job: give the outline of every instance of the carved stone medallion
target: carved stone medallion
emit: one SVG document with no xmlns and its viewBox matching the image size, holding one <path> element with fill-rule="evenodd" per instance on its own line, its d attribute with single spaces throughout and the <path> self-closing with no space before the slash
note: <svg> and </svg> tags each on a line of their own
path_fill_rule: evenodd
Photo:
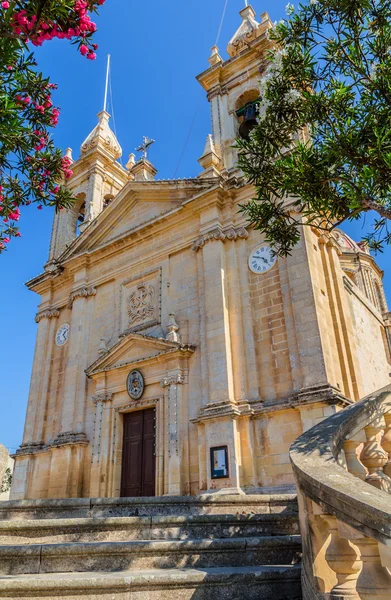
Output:
<svg viewBox="0 0 391 600">
<path fill-rule="evenodd" d="M 140 371 L 134 370 L 128 375 L 127 382 L 127 390 L 130 397 L 134 400 L 139 400 L 142 396 L 145 389 L 145 385 L 144 378 Z"/>
</svg>

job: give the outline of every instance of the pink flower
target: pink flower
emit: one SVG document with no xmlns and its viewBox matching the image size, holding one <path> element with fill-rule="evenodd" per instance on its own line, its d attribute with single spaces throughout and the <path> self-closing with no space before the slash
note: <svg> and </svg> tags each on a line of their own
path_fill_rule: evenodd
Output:
<svg viewBox="0 0 391 600">
<path fill-rule="evenodd" d="M 10 238 L 6 237 L 5 239 L 4 237 L 2 241 L 6 244 L 8 244 L 10 242 Z"/>
<path fill-rule="evenodd" d="M 42 205 L 38 205 L 37 209 L 40 210 L 44 209 L 43 208 L 43 206 Z"/>
<path fill-rule="evenodd" d="M 95 52 L 90 51 L 87 55 L 87 59 L 91 60 L 95 60 L 97 56 Z"/>
<path fill-rule="evenodd" d="M 87 54 L 88 54 L 89 50 L 87 46 L 83 44 L 82 44 L 79 49 L 81 54 L 84 56 Z"/>
<path fill-rule="evenodd" d="M 10 6 L 8 1 L 3 1 L 1 4 L 2 8 L 4 9 L 8 9 L 9 7 Z"/>
</svg>

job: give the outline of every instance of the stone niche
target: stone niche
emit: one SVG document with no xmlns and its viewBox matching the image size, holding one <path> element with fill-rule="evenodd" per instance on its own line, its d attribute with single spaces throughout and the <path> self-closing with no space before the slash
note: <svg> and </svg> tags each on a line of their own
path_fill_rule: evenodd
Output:
<svg viewBox="0 0 391 600">
<path fill-rule="evenodd" d="M 161 270 L 159 269 L 150 272 L 144 273 L 137 277 L 128 279 L 122 282 L 120 291 L 121 305 L 121 309 L 120 316 L 121 320 L 120 327 L 122 333 L 130 333 L 139 331 L 157 325 L 161 325 Z"/>
</svg>

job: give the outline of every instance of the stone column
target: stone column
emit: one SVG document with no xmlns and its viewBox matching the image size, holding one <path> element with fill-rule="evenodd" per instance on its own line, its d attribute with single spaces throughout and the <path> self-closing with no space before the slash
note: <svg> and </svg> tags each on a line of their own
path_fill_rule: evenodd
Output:
<svg viewBox="0 0 391 600">
<path fill-rule="evenodd" d="M 84 412 L 83 402 L 85 402 L 86 392 L 85 384 L 86 378 L 84 371 L 87 366 L 86 362 L 88 342 L 88 327 L 90 315 L 87 314 L 89 300 L 88 299 L 96 294 L 96 288 L 83 286 L 75 290 L 71 295 L 69 301 L 69 305 L 72 309 L 68 347 L 68 359 L 65 376 L 63 405 L 62 410 L 60 435 L 71 433 L 82 433 L 84 428 L 82 416 Z"/>
<path fill-rule="evenodd" d="M 225 262 L 225 250 L 221 231 L 218 229 L 212 232 L 213 239 L 202 248 L 204 266 L 206 333 L 207 355 L 208 361 L 209 403 L 229 403 L 234 401 L 234 389 L 232 365 L 232 359 L 231 336 L 229 318 L 227 272 Z"/>
<path fill-rule="evenodd" d="M 183 446 L 187 440 L 182 439 L 180 432 L 181 414 L 184 409 L 184 397 L 183 386 L 185 379 L 182 373 L 177 371 L 173 373 L 168 373 L 161 382 L 162 387 L 166 390 L 165 397 L 165 401 L 167 405 L 167 440 L 168 462 L 167 495 L 181 495 L 182 489 L 181 473 L 183 457 Z"/>
<path fill-rule="evenodd" d="M 227 249 L 227 277 L 229 284 L 229 320 L 231 336 L 232 356 L 232 362 L 234 377 L 234 393 L 236 402 L 247 400 L 246 363 L 246 358 L 244 336 L 243 321 L 242 314 L 241 289 L 239 279 L 240 266 L 238 260 L 235 243 L 229 242 Z"/>
<path fill-rule="evenodd" d="M 94 437 L 92 443 L 91 472 L 91 477 L 90 494 L 94 497 L 107 497 L 110 486 L 111 464 L 111 425 L 111 419 L 112 415 L 111 404 L 113 395 L 111 393 L 99 392 L 91 399 L 95 405 Z"/>
<path fill-rule="evenodd" d="M 260 397 L 260 389 L 254 337 L 254 325 L 252 311 L 252 306 L 250 298 L 249 284 L 247 263 L 248 259 L 247 243 L 246 242 L 247 235 L 242 234 L 235 243 L 239 254 L 238 262 L 238 266 L 240 282 L 240 292 L 242 308 L 242 324 L 244 339 L 244 350 L 246 367 L 247 387 L 248 400 L 258 400 Z"/>
<path fill-rule="evenodd" d="M 293 318 L 297 335 L 297 343 L 303 388 L 310 388 L 328 383 L 325 363 L 314 294 L 310 264 L 310 242 L 306 237 L 312 234 L 303 227 L 303 234 L 300 241 L 290 256 L 286 258 L 287 279 L 292 299 L 292 308 Z"/>
<path fill-rule="evenodd" d="M 55 325 L 60 314 L 57 309 L 47 309 L 38 313 L 35 320 L 38 324 L 38 328 L 31 381 L 30 388 L 28 406 L 23 439 L 23 446 L 32 442 L 39 443 L 43 442 L 42 437 L 42 429 L 39 425 L 44 419 L 44 414 L 42 414 L 42 400 L 41 395 L 43 392 L 42 388 L 43 368 L 47 370 L 50 366 L 51 357 L 47 347 L 50 345 L 50 335 L 54 336 L 54 331 Z"/>
</svg>

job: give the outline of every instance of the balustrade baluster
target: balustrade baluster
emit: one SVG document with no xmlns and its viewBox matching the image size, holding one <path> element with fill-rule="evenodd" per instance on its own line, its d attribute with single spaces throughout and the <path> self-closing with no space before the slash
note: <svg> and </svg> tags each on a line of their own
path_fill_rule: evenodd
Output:
<svg viewBox="0 0 391 600">
<path fill-rule="evenodd" d="M 388 455 L 388 460 L 383 470 L 386 475 L 391 478 L 391 413 L 389 412 L 384 415 L 386 427 L 382 441 L 382 446 L 385 451 Z"/>
<path fill-rule="evenodd" d="M 369 425 L 365 429 L 367 441 L 364 445 L 360 458 L 362 462 L 369 472 L 365 480 L 369 484 L 381 490 L 389 491 L 390 487 L 390 482 L 388 477 L 384 474 L 383 469 L 388 460 L 388 456 L 386 452 L 382 447 L 378 439 L 385 426 L 384 418 L 377 418 Z"/>
<path fill-rule="evenodd" d="M 327 522 L 330 535 L 330 541 L 326 551 L 325 557 L 328 565 L 336 575 L 337 579 L 337 583 L 330 592 L 329 596 L 330 600 L 360 600 L 356 590 L 356 585 L 359 573 L 361 569 L 361 562 L 358 548 L 348 540 L 339 536 L 338 525 L 338 520 L 333 516 L 324 514 L 323 519 Z"/>
<path fill-rule="evenodd" d="M 390 600 L 391 596 L 391 574 L 382 564 L 379 551 L 379 545 L 377 541 L 370 538 L 364 537 L 354 541 L 361 551 L 361 559 L 363 564 L 363 568 L 357 580 L 357 591 L 361 600 Z"/>
<path fill-rule="evenodd" d="M 344 444 L 344 448 L 347 467 L 348 471 L 353 475 L 365 481 L 368 471 L 360 461 L 358 457 L 361 453 L 357 453 L 357 449 L 364 443 L 366 442 L 365 432 L 361 432 L 348 440 Z"/>
</svg>

